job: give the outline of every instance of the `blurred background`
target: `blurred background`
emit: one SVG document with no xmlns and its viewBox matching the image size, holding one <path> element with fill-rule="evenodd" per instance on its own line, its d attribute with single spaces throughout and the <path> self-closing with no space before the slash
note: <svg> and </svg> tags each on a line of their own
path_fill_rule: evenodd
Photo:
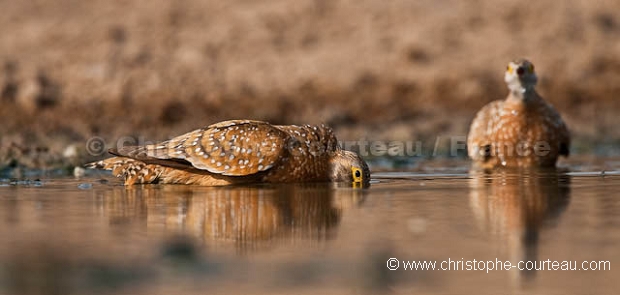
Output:
<svg viewBox="0 0 620 295">
<path fill-rule="evenodd" d="M 123 135 L 159 141 L 221 120 L 243 118 L 265 120 L 280 124 L 328 123 L 342 140 L 420 140 L 431 145 L 437 136 L 464 136 L 477 110 L 492 100 L 505 98 L 507 91 L 502 75 L 509 60 L 523 56 L 534 62 L 540 79 L 538 91 L 560 111 L 574 136 L 573 154 L 620 154 L 613 146 L 619 143 L 620 77 L 620 2 L 615 0 L 525 1 L 511 0 L 478 1 L 436 0 L 333 0 L 261 1 L 239 0 L 215 1 L 181 0 L 177 1 L 29 0 L 0 2 L 0 166 L 51 167 L 81 164 L 90 157 L 85 150 L 86 139 L 99 135 L 110 145 Z"/>
</svg>

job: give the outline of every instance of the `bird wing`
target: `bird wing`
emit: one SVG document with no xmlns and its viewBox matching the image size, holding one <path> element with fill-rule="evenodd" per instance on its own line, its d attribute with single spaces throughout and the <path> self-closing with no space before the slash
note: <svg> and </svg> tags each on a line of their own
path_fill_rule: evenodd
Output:
<svg viewBox="0 0 620 295">
<path fill-rule="evenodd" d="M 570 133 L 565 123 L 562 119 L 559 113 L 551 104 L 547 103 L 547 113 L 545 117 L 548 118 L 547 122 L 553 126 L 557 133 L 559 140 L 559 155 L 562 155 L 568 157 L 570 152 L 570 141 L 571 143 Z"/>
<path fill-rule="evenodd" d="M 562 125 L 560 133 L 560 143 L 559 154 L 568 157 L 570 153 L 570 144 L 571 140 L 570 139 L 570 133 L 568 129 L 564 123 L 562 121 Z"/>
<path fill-rule="evenodd" d="M 467 140 L 468 150 L 469 156 L 474 160 L 484 160 L 485 157 L 488 157 L 487 152 L 490 152 L 491 146 L 491 142 L 488 137 L 493 133 L 495 122 L 499 115 L 503 104 L 503 100 L 496 100 L 486 105 L 479 111 L 471 124 Z"/>
<path fill-rule="evenodd" d="M 184 134 L 164 142 L 149 145 L 124 147 L 111 153 L 117 155 L 136 159 L 151 164 L 155 164 L 177 168 L 193 168 L 227 176 L 246 176 L 270 169 L 285 153 L 288 137 L 286 133 L 265 122 L 244 120 L 231 120 L 222 122 Z"/>
</svg>

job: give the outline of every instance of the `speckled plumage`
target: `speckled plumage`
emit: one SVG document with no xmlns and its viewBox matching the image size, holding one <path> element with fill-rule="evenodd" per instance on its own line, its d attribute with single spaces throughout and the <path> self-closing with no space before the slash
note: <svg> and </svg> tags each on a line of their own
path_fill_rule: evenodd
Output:
<svg viewBox="0 0 620 295">
<path fill-rule="evenodd" d="M 329 127 L 305 125 L 276 126 L 265 122 L 244 120 L 223 121 L 185 134 L 164 142 L 142 146 L 131 146 L 109 151 L 117 157 L 90 164 L 90 167 L 112 170 L 113 175 L 124 178 L 126 185 L 145 183 L 157 183 L 215 185 L 260 182 L 319 182 L 323 181 L 346 182 L 368 182 L 370 174 L 367 165 L 357 154 L 340 149 L 335 136 Z"/>
<path fill-rule="evenodd" d="M 509 64 L 505 76 L 505 80 L 510 90 L 508 97 L 504 100 L 494 101 L 483 107 L 477 114 L 471 125 L 467 141 L 468 153 L 475 165 L 483 168 L 504 167 L 554 167 L 559 156 L 569 156 L 570 137 L 568 129 L 557 111 L 536 92 L 535 87 L 537 80 L 533 65 L 525 59 L 518 59 Z"/>
</svg>

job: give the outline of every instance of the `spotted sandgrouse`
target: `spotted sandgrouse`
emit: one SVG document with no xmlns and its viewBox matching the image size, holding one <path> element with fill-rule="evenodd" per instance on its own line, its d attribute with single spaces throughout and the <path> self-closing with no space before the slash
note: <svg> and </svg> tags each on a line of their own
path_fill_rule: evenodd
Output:
<svg viewBox="0 0 620 295">
<path fill-rule="evenodd" d="M 88 164 L 87 167 L 112 170 L 113 175 L 124 179 L 125 185 L 155 183 L 211 185 L 219 185 L 260 182 L 320 182 L 325 181 L 367 184 L 371 176 L 368 167 L 358 154 L 343 150 L 338 145 L 337 140 L 331 129 L 325 126 L 296 125 L 279 126 L 259 121 L 233 120 L 222 122 L 184 134 L 164 142 L 142 146 L 130 146 L 110 151 L 115 157 Z"/>
<path fill-rule="evenodd" d="M 504 100 L 493 101 L 482 108 L 477 114 L 471 125 L 467 141 L 468 153 L 475 166 L 484 168 L 503 167 L 523 168 L 536 167 L 554 167 L 559 156 L 569 156 L 570 135 L 568 129 L 557 111 L 536 92 L 535 87 L 537 80 L 533 64 L 529 61 L 522 58 L 509 63 L 505 75 L 505 81 L 510 91 L 508 97 Z"/>
</svg>

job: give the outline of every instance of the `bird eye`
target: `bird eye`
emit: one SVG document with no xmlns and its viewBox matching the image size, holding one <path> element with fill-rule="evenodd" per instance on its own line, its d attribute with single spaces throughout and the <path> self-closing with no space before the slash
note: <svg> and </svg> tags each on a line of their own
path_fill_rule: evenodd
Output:
<svg viewBox="0 0 620 295">
<path fill-rule="evenodd" d="M 522 67 L 517 68 L 517 71 L 516 71 L 519 76 L 523 75 L 525 72 L 524 68 Z"/>
<path fill-rule="evenodd" d="M 530 64 L 528 69 L 530 73 L 534 73 L 534 65 Z"/>
<path fill-rule="evenodd" d="M 362 173 L 361 169 L 356 167 L 352 167 L 352 174 L 353 182 L 362 182 L 363 180 Z"/>
</svg>

